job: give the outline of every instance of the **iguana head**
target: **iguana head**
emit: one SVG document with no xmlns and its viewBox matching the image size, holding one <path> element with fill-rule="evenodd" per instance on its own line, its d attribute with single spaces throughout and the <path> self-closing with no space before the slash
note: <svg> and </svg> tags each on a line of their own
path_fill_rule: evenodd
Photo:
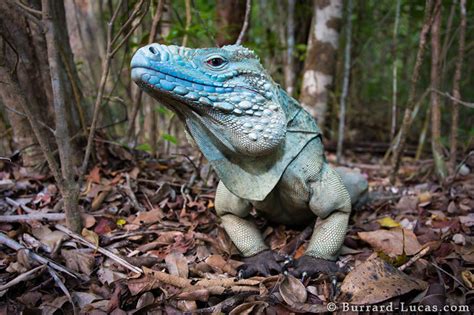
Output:
<svg viewBox="0 0 474 315">
<path fill-rule="evenodd" d="M 278 100 L 278 87 L 262 67 L 257 56 L 250 50 L 241 46 L 232 45 L 219 48 L 193 49 L 183 47 L 152 44 L 141 48 L 136 52 L 131 61 L 132 79 L 144 90 L 176 113 L 188 125 L 193 119 L 206 128 L 206 133 L 227 150 L 241 155 L 256 156 L 266 155 L 276 150 L 283 141 L 286 133 L 286 119 L 285 114 Z"/>
</svg>

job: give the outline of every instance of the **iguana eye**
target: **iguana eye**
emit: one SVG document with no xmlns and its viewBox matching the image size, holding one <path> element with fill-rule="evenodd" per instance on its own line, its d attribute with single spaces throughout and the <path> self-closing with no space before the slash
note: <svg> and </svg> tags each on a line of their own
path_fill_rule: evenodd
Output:
<svg viewBox="0 0 474 315">
<path fill-rule="evenodd" d="M 226 60 L 220 57 L 214 57 L 209 59 L 205 62 L 209 65 L 213 67 L 219 67 L 226 63 Z"/>
</svg>

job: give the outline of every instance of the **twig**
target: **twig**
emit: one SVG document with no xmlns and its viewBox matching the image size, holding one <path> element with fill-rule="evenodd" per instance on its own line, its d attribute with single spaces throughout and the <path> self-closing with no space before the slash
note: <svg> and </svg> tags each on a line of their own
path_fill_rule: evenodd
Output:
<svg viewBox="0 0 474 315">
<path fill-rule="evenodd" d="M 474 103 L 466 102 L 456 98 L 449 93 L 447 92 L 443 92 L 432 88 L 431 90 L 443 96 L 447 97 L 453 101 L 460 104 L 470 108 L 474 108 Z"/>
<path fill-rule="evenodd" d="M 245 13 L 244 22 L 240 33 L 236 42 L 235 41 L 235 45 L 241 45 L 242 42 L 248 27 L 251 9 L 251 0 L 247 0 L 246 3 L 246 9 Z"/>
<path fill-rule="evenodd" d="M 204 279 L 193 283 L 191 279 L 184 278 L 144 267 L 145 274 L 152 274 L 155 278 L 161 282 L 175 286 L 180 288 L 197 287 L 207 288 L 214 287 L 220 287 L 229 288 L 235 286 L 242 286 L 246 287 L 251 286 L 256 286 L 261 282 L 258 280 L 247 279 L 237 280 L 237 282 L 235 278 L 211 279 L 212 280 Z"/>
<path fill-rule="evenodd" d="M 37 16 L 41 17 L 42 13 L 41 11 L 34 9 L 22 3 L 21 0 L 16 0 L 15 3 L 15 4 L 23 9 L 28 12 L 34 15 L 39 15 Z"/>
<path fill-rule="evenodd" d="M 346 101 L 348 93 L 351 68 L 351 48 L 352 26 L 352 10 L 353 4 L 352 0 L 348 0 L 347 13 L 347 21 L 346 38 L 344 58 L 344 72 L 342 92 L 341 94 L 340 101 L 339 125 L 338 132 L 337 148 L 336 159 L 337 163 L 340 163 L 341 161 L 343 150 L 343 145 L 345 125 Z"/>
<path fill-rule="evenodd" d="M 463 288 L 468 289 L 462 282 L 453 275 L 443 269 L 433 262 L 430 262 L 430 264 L 438 270 L 442 272 L 451 278 L 456 282 L 462 286 Z"/>
<path fill-rule="evenodd" d="M 407 268 L 422 257 L 426 255 L 429 251 L 430 249 L 429 245 L 421 250 L 414 256 L 408 261 L 404 264 L 398 267 L 398 270 L 401 271 L 405 270 Z"/>
<path fill-rule="evenodd" d="M 0 285 L 0 292 L 6 290 L 15 285 L 21 282 L 30 280 L 36 277 L 41 273 L 44 271 L 45 265 L 41 265 L 39 266 L 34 268 L 26 272 L 21 274 L 13 279 L 7 283 L 3 285 Z"/>
<path fill-rule="evenodd" d="M 60 221 L 65 220 L 65 214 L 63 213 L 29 213 L 31 214 L 21 215 L 0 215 L 0 222 L 13 222 L 34 221 Z"/>
<path fill-rule="evenodd" d="M 66 296 L 73 307 L 73 310 L 74 314 L 78 314 L 76 307 L 69 291 L 57 273 L 52 268 L 48 267 L 48 271 L 57 285 Z"/>
<path fill-rule="evenodd" d="M 79 274 L 49 259 L 39 255 L 21 245 L 21 244 L 10 238 L 6 235 L 0 232 L 0 243 L 12 249 L 17 251 L 24 250 L 29 257 L 34 260 L 42 264 L 46 265 L 59 271 L 67 274 L 75 278 L 81 278 L 83 277 Z"/>
<path fill-rule="evenodd" d="M 28 118 L 27 114 L 24 113 L 16 110 L 4 104 L 0 104 L 1 105 L 7 109 L 7 110 L 12 112 L 20 116 Z M 46 129 L 50 131 L 53 135 L 55 133 L 54 129 L 53 129 L 47 125 L 47 124 L 40 120 L 37 120 L 38 123 Z"/>
<path fill-rule="evenodd" d="M 99 87 L 94 105 L 93 116 L 86 147 L 83 163 L 80 169 L 80 174 L 85 174 L 90 157 L 96 128 L 101 105 L 108 76 L 109 75 L 111 62 L 113 57 L 138 26 L 148 10 L 148 5 L 145 5 L 145 10 L 141 11 L 141 15 L 138 14 L 142 9 L 144 3 L 148 4 L 149 1 L 145 1 L 143 0 L 139 2 L 130 16 L 120 29 L 118 33 L 112 38 L 112 33 L 113 25 L 117 18 L 123 0 L 121 0 L 108 23 L 107 34 L 106 55 L 102 65 L 102 73 Z M 130 24 L 134 21 L 138 15 L 138 21 L 114 48 L 114 44 Z"/>
<path fill-rule="evenodd" d="M 452 91 L 453 95 L 452 100 L 455 99 L 452 105 L 451 129 L 450 134 L 450 156 L 449 165 L 450 173 L 453 174 L 455 170 L 457 155 L 458 136 L 459 116 L 459 104 L 463 104 L 459 101 L 461 97 L 460 90 L 460 86 L 462 67 L 464 57 L 465 43 L 466 17 L 466 0 L 461 0 L 460 3 L 461 19 L 460 26 L 459 45 L 458 52 L 455 69 L 455 74 L 454 74 Z M 453 9 L 454 7 L 454 1 L 453 3 Z"/>
<path fill-rule="evenodd" d="M 139 89 L 133 101 L 132 113 L 129 125 L 127 132 L 127 138 L 129 142 L 131 140 L 133 129 L 134 131 L 136 117 L 138 113 L 141 102 L 142 94 L 143 93 L 141 89 Z M 159 0 L 159 2 L 155 13 L 153 17 L 150 33 L 148 40 L 148 44 L 154 43 L 158 29 L 159 22 L 162 16 L 164 4 L 165 0 Z M 156 115 L 152 110 L 152 125 L 154 124 L 156 127 Z M 156 136 L 153 130 L 151 134 Z M 153 143 L 157 141 L 152 140 Z"/>
<path fill-rule="evenodd" d="M 434 10 L 432 0 L 426 0 L 425 11 L 425 15 L 420 35 L 420 37 L 416 59 L 411 79 L 411 83 L 407 105 L 405 109 L 402 125 L 399 130 L 399 137 L 396 137 L 393 144 L 389 150 L 393 152 L 391 161 L 392 169 L 390 176 L 390 181 L 394 184 L 396 175 L 397 175 L 405 145 L 407 135 L 411 125 L 410 121 L 415 101 L 417 84 L 421 73 L 421 69 L 428 36 L 435 13 L 439 8 L 435 7 Z"/>
<path fill-rule="evenodd" d="M 131 202 L 133 207 L 140 212 L 144 212 L 145 210 L 145 208 L 144 207 L 140 205 L 136 196 L 131 187 L 130 178 L 129 174 L 127 172 L 125 175 L 126 180 L 126 184 L 121 186 L 124 190 L 126 194 L 129 198 Z"/>
<path fill-rule="evenodd" d="M 189 29 L 191 24 L 192 17 L 191 12 L 191 0 L 185 0 L 185 11 L 186 19 L 185 30 L 185 34 L 183 37 L 182 42 L 182 46 L 187 46 L 188 36 Z"/>
<path fill-rule="evenodd" d="M 129 263 L 124 259 L 108 250 L 104 248 L 98 246 L 86 240 L 86 239 L 70 230 L 62 225 L 56 224 L 55 227 L 56 229 L 65 233 L 74 239 L 78 240 L 79 242 L 88 247 L 98 251 L 109 258 L 113 260 L 122 266 L 134 272 L 140 274 L 144 272 L 139 268 Z"/>
</svg>

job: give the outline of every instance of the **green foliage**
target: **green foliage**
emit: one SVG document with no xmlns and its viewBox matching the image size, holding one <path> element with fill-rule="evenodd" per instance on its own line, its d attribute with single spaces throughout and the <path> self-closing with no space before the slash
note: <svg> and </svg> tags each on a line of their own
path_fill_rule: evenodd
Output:
<svg viewBox="0 0 474 315">
<path fill-rule="evenodd" d="M 162 137 L 164 140 L 174 144 L 177 144 L 177 140 L 176 137 L 169 134 L 166 134 L 166 133 L 162 135 Z"/>
</svg>

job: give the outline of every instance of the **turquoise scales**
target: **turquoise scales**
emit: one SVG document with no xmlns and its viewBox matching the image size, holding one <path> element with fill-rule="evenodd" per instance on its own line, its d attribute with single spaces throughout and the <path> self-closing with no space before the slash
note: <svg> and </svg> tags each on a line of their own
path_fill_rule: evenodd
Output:
<svg viewBox="0 0 474 315">
<path fill-rule="evenodd" d="M 220 179 L 216 195 L 216 211 L 222 220 L 222 224 L 234 243 L 246 258 L 268 250 L 260 232 L 248 218 L 249 212 L 253 207 L 260 214 L 274 221 L 285 224 L 303 224 L 316 215 L 319 219 L 305 255 L 320 259 L 335 260 L 346 232 L 351 205 L 367 188 L 367 183 L 361 176 L 345 172 L 341 173 L 349 192 L 340 177 L 325 161 L 320 130 L 310 115 L 273 80 L 262 67 L 259 60 L 253 52 L 241 46 L 225 46 L 221 48 L 193 49 L 181 47 L 152 44 L 138 50 L 131 61 L 133 80 L 145 91 L 175 112 L 184 123 L 190 136 L 214 168 Z"/>
</svg>

